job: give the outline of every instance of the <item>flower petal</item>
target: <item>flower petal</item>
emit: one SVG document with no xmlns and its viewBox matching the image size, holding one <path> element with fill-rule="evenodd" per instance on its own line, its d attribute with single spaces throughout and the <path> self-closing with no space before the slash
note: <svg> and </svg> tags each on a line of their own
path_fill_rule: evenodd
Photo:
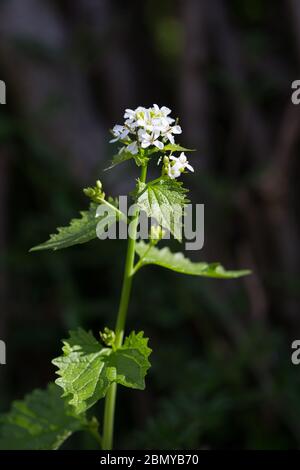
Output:
<svg viewBox="0 0 300 470">
<path fill-rule="evenodd" d="M 162 150 L 164 148 L 164 144 L 161 142 L 157 140 L 156 139 L 153 143 L 153 145 Z"/>
<path fill-rule="evenodd" d="M 189 164 L 187 163 L 185 166 L 189 171 L 194 172 L 194 168 Z"/>
<path fill-rule="evenodd" d="M 172 127 L 172 133 L 177 134 L 181 134 L 182 132 L 181 126 L 177 125 L 176 125 Z"/>
</svg>

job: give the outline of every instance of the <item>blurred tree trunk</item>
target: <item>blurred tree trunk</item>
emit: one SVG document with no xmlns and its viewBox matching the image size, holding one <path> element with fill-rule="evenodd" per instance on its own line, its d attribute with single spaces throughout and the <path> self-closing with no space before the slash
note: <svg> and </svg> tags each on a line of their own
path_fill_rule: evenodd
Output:
<svg viewBox="0 0 300 470">
<path fill-rule="evenodd" d="M 300 128 L 300 111 L 298 106 L 288 103 L 278 130 L 272 155 L 272 163 L 267 169 L 258 183 L 258 188 L 262 201 L 263 216 L 267 222 L 269 232 L 272 238 L 273 245 L 276 251 L 276 257 L 275 262 L 269 259 L 268 266 L 268 270 L 279 271 L 287 290 L 291 279 L 296 278 L 299 272 L 298 232 L 295 215 L 291 209 L 291 203 L 294 198 L 293 190 L 289 184 L 294 167 L 294 163 L 297 153 L 296 146 L 299 142 Z M 298 300 L 286 292 L 283 303 L 283 312 L 293 328 L 299 326 L 299 319 Z M 283 301 L 279 297 L 278 302 Z"/>
<path fill-rule="evenodd" d="M 0 4 L 0 28 L 2 57 L 9 79 L 8 88 L 8 94 L 16 97 L 20 115 L 24 117 L 37 136 L 43 141 L 50 143 L 53 154 L 57 153 L 68 162 L 72 173 L 76 179 L 82 182 L 90 179 L 98 159 L 104 158 L 104 136 L 103 125 L 96 113 L 89 92 L 88 82 L 83 70 L 73 61 L 68 58 L 72 55 L 69 47 L 71 43 L 68 29 L 57 12 L 54 3 L 35 0 L 11 0 Z"/>
<path fill-rule="evenodd" d="M 8 150 L 3 145 L 0 148 L 0 340 L 7 341 L 7 335 L 6 337 L 7 329 L 8 307 L 7 291 L 8 287 L 7 262 L 7 252 L 8 208 L 8 198 L 9 176 L 9 158 L 10 156 Z M 2 367 L 0 377 L 0 386 L 2 390 L 5 384 L 4 379 L 4 375 L 7 369 Z"/>
<path fill-rule="evenodd" d="M 253 161 L 265 161 L 267 155 L 270 148 L 270 139 L 268 127 L 260 112 L 252 101 L 247 95 L 247 84 L 248 76 L 247 63 L 244 59 L 244 54 L 241 49 L 239 37 L 235 32 L 229 20 L 227 4 L 222 0 L 210 0 L 207 4 L 207 10 L 209 34 L 209 40 L 215 52 L 222 71 L 223 88 L 227 90 L 228 102 L 224 104 L 227 106 L 227 116 L 233 122 L 231 135 L 227 141 L 232 145 L 227 149 L 228 164 L 234 168 L 235 174 L 239 171 L 239 167 L 242 162 L 243 157 L 250 147 L 252 153 Z M 236 161 L 233 161 L 233 155 Z"/>
<path fill-rule="evenodd" d="M 207 70 L 209 50 L 210 50 L 207 33 L 207 23 L 206 12 L 207 2 L 204 0 L 185 0 L 181 4 L 184 33 L 184 48 L 182 58 L 181 99 L 182 117 L 182 123 L 184 127 L 186 138 L 192 148 L 196 148 L 201 157 L 200 162 L 204 167 L 209 161 L 211 155 L 210 148 L 210 100 L 205 71 Z"/>
<path fill-rule="evenodd" d="M 105 141 L 109 140 L 108 128 L 117 122 L 122 122 L 124 110 L 129 107 L 134 108 L 138 105 L 139 91 L 143 89 L 140 78 L 140 71 L 135 59 L 135 35 L 138 27 L 125 3 L 121 6 L 116 0 L 103 0 L 99 3 L 92 0 L 75 0 L 69 5 L 68 14 L 72 19 L 73 38 L 85 36 L 91 60 L 85 65 L 91 75 L 95 94 L 108 120 Z M 113 172 L 109 173 L 109 183 L 115 191 L 124 194 L 128 193 L 132 188 L 129 178 L 124 178 L 122 171 L 118 168 Z M 110 151 L 116 150 L 116 146 L 110 146 Z M 113 27 L 114 34 L 110 34 Z M 131 172 L 131 166 L 127 171 Z"/>
<path fill-rule="evenodd" d="M 298 60 L 298 66 L 299 68 L 300 60 L 300 4 L 299 0 L 289 0 L 289 11 L 292 23 L 292 28 L 294 32 L 295 40 L 296 47 L 295 48 L 297 54 Z M 299 79 L 299 76 L 294 76 L 293 80 Z"/>
<path fill-rule="evenodd" d="M 8 206 L 7 197 L 9 181 L 9 175 L 8 154 L 7 149 L 0 147 L 0 339 L 5 339 L 6 325 L 6 291 L 7 283 L 6 262 L 5 258 L 7 253 L 6 249 L 7 233 L 8 211 Z"/>
<path fill-rule="evenodd" d="M 135 106 L 137 97 L 137 90 L 140 89 L 137 82 L 137 71 L 132 55 L 132 46 L 131 42 L 133 23 L 131 28 L 132 19 L 129 15 L 125 3 L 124 7 L 114 0 L 101 0 L 101 2 L 96 2 L 93 0 L 74 0 L 71 5 L 70 13 L 73 17 L 74 35 L 84 33 L 88 36 L 91 52 L 91 68 L 97 80 L 97 91 L 102 98 L 102 102 L 105 106 L 105 114 L 109 116 L 112 120 L 120 120 L 122 117 L 122 113 L 125 108 Z M 114 35 L 110 34 L 112 26 L 114 29 Z"/>
</svg>

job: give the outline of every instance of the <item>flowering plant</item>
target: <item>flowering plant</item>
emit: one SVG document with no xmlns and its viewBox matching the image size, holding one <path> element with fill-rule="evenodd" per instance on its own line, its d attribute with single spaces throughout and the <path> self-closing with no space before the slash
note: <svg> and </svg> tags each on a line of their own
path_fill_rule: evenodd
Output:
<svg viewBox="0 0 300 470">
<path fill-rule="evenodd" d="M 140 176 L 131 195 L 135 203 L 133 213 L 129 219 L 119 208 L 115 199 L 106 197 L 100 181 L 93 187 L 87 188 L 83 191 L 91 200 L 89 210 L 81 213 L 81 218 L 72 220 L 69 226 L 61 228 L 44 243 L 35 247 L 31 251 L 51 249 L 56 250 L 87 242 L 102 234 L 112 222 L 113 218 L 100 216 L 103 207 L 118 220 L 130 224 L 123 282 L 118 313 L 114 330 L 104 326 L 97 337 L 81 328 L 70 332 L 69 338 L 63 341 L 62 355 L 53 360 L 59 378 L 45 390 L 37 390 L 26 397 L 23 402 L 14 402 L 11 411 L 3 418 L 0 430 L 0 449 L 57 449 L 73 433 L 79 430 L 89 432 L 97 441 L 102 449 L 109 450 L 113 447 L 113 432 L 117 385 L 143 390 L 145 386 L 145 377 L 150 366 L 149 358 L 151 351 L 144 333 L 133 331 L 125 337 L 126 319 L 133 278 L 142 267 L 151 264 L 158 265 L 177 272 L 191 275 L 215 278 L 229 279 L 247 275 L 249 271 L 227 271 L 218 263 L 193 262 L 180 253 L 172 253 L 166 246 L 160 250 L 157 246 L 168 230 L 179 240 L 178 229 L 182 223 L 182 213 L 187 202 L 187 191 L 177 179 L 186 171 L 195 172 L 184 153 L 189 151 L 175 142 L 175 136 L 183 132 L 177 121 L 170 117 L 171 109 L 154 104 L 151 108 L 138 107 L 134 110 L 126 109 L 124 116 L 124 124 L 114 126 L 112 130 L 113 138 L 111 142 L 118 142 L 120 147 L 109 168 L 132 159 L 140 169 Z M 148 243 L 137 240 L 139 217 L 142 210 L 157 223 L 151 226 Z M 87 412 L 101 399 L 105 399 L 104 414 L 100 427 L 96 417 L 90 418 Z M 148 164 L 154 159 L 161 168 L 160 176 L 154 180 L 146 182 Z"/>
</svg>

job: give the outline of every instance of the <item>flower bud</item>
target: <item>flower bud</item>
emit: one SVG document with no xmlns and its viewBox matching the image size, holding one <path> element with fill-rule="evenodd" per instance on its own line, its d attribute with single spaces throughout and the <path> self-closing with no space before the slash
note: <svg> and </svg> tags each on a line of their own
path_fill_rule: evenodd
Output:
<svg viewBox="0 0 300 470">
<path fill-rule="evenodd" d="M 101 339 L 105 345 L 109 346 L 113 346 L 113 345 L 115 341 L 115 335 L 114 331 L 110 330 L 109 328 L 105 327 L 103 332 L 100 332 L 100 335 Z"/>
<path fill-rule="evenodd" d="M 88 188 L 84 188 L 83 191 L 86 196 L 92 198 L 94 195 L 95 197 L 95 192 L 93 188 L 89 187 Z"/>
<path fill-rule="evenodd" d="M 150 231 L 150 240 L 152 244 L 157 244 L 164 236 L 166 232 L 165 231 L 161 226 L 157 225 L 152 225 Z"/>
<path fill-rule="evenodd" d="M 97 180 L 96 182 L 96 186 L 94 187 L 90 187 L 83 189 L 84 194 L 88 197 L 94 202 L 98 203 L 99 205 L 105 198 L 105 194 L 102 190 L 102 184 L 100 180 Z"/>
</svg>

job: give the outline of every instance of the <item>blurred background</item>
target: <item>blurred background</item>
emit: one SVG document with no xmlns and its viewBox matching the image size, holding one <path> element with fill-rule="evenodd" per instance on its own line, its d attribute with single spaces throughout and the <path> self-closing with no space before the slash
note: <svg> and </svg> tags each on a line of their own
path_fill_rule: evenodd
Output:
<svg viewBox="0 0 300 470">
<path fill-rule="evenodd" d="M 254 275 L 235 281 L 221 281 L 182 276 L 156 267 L 144 268 L 136 279 L 129 314 L 128 329 L 144 330 L 153 349 L 152 364 L 145 392 L 120 389 L 117 407 L 116 444 L 118 448 L 194 449 L 199 448 L 283 449 L 300 447 L 300 368 L 291 364 L 291 341 L 300 338 L 299 213 L 298 188 L 300 109 L 291 103 L 291 82 L 300 78 L 300 1 L 268 2 L 261 0 L 154 0 L 132 1 L 110 0 L 0 0 L 0 78 L 7 84 L 7 104 L 0 106 L 0 338 L 7 342 L 7 365 L 0 368 L 0 412 L 8 409 L 11 401 L 55 379 L 51 359 L 61 352 L 60 338 L 66 337 L 68 329 L 81 325 L 96 332 L 105 326 L 114 327 L 123 270 L 125 241 L 96 241 L 60 252 L 28 253 L 29 248 L 47 239 L 57 226 L 63 225 L 88 205 L 81 188 L 102 179 L 106 193 L 115 196 L 132 190 L 137 172 L 132 161 L 104 174 L 103 170 L 116 149 L 108 144 L 110 127 L 121 121 L 125 107 L 168 105 L 180 119 L 184 131 L 178 142 L 198 151 L 190 157 L 196 174 L 184 177 L 184 185 L 191 188 L 191 201 L 205 204 L 205 245 L 203 251 L 187 253 L 195 260 L 220 261 L 229 269 L 251 268 Z M 68 448 L 91 448 L 94 444 L 78 433 L 67 444 Z M 103 403 L 97 409 L 101 420 Z"/>
</svg>

